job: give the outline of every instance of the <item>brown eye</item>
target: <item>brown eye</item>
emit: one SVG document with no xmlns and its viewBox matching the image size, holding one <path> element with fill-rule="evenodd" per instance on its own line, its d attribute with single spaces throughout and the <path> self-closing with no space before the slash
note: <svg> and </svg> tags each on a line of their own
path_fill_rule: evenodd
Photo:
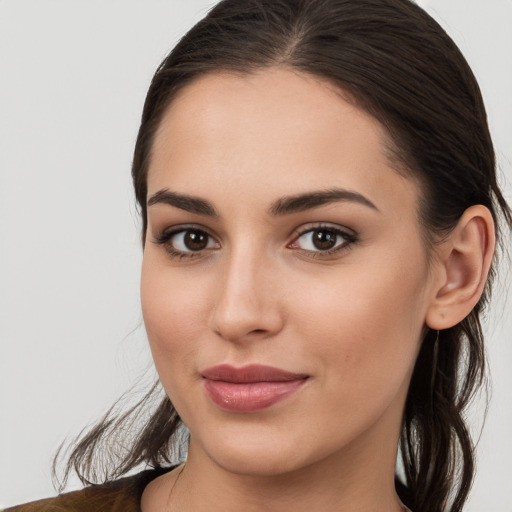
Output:
<svg viewBox="0 0 512 512">
<path fill-rule="evenodd" d="M 188 250 L 193 251 L 198 251 L 203 250 L 207 248 L 209 239 L 209 235 L 201 231 L 195 231 L 189 230 L 184 232 L 183 243 Z"/>
<path fill-rule="evenodd" d="M 316 249 L 321 250 L 327 250 L 331 249 L 336 246 L 339 235 L 331 230 L 316 230 L 312 232 L 311 240 Z"/>
<path fill-rule="evenodd" d="M 296 239 L 289 247 L 295 249 L 299 249 L 313 253 L 329 253 L 345 247 L 356 241 L 357 238 L 355 234 L 348 233 L 338 228 L 329 226 L 323 227 L 320 226 L 313 229 L 309 229 L 303 232 Z"/>
<path fill-rule="evenodd" d="M 219 248 L 219 245 L 213 237 L 201 229 L 188 228 L 186 229 L 177 230 L 171 233 L 166 233 L 157 239 L 157 243 L 164 245 L 170 253 L 175 254 L 189 255 L 192 253 L 197 253 L 206 250 Z"/>
</svg>

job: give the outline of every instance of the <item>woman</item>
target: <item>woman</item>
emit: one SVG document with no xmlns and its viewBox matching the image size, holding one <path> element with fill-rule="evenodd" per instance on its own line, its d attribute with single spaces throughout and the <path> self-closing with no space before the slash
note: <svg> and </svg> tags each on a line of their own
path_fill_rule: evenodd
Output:
<svg viewBox="0 0 512 512">
<path fill-rule="evenodd" d="M 499 212 L 510 226 L 511 212 L 496 184 L 493 152 L 478 88 L 465 61 L 451 41 L 425 13 L 407 0 L 329 1 L 232 1 L 222 2 L 185 37 L 157 71 L 147 97 L 135 152 L 132 174 L 143 221 L 142 305 L 147 332 L 159 377 L 168 396 L 118 463 L 109 468 L 109 476 L 120 476 L 142 462 L 167 466 L 181 420 L 191 432 L 186 464 L 151 472 L 31 506 L 83 510 L 194 510 L 462 510 L 473 475 L 472 444 L 464 423 L 463 410 L 484 376 L 483 340 L 479 316 L 487 298 Z M 69 461 L 87 481 L 104 434 L 117 433 L 131 418 L 106 419 L 78 444 Z M 395 462 L 399 445 L 403 467 L 395 483 Z"/>
</svg>

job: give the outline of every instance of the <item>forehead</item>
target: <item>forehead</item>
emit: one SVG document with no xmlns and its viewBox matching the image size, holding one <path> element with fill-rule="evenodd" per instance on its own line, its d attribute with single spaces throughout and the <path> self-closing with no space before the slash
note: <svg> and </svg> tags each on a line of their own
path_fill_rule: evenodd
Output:
<svg viewBox="0 0 512 512">
<path fill-rule="evenodd" d="M 178 188 L 187 193 L 212 193 L 211 184 L 218 183 L 244 189 L 252 195 L 262 190 L 280 195 L 337 186 L 369 194 L 392 195 L 405 186 L 412 201 L 416 203 L 415 187 L 394 170 L 391 162 L 388 136 L 381 124 L 374 118 L 359 108 L 341 91 L 322 79 L 284 68 L 269 68 L 253 74 L 238 75 L 219 73 L 204 76 L 184 88 L 173 101 L 164 116 L 155 137 L 148 179 L 149 195 L 163 188 Z"/>
</svg>

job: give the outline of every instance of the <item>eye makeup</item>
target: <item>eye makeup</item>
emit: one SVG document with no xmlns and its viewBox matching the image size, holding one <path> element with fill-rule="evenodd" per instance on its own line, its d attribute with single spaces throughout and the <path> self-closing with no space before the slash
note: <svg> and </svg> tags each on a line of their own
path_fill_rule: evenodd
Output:
<svg viewBox="0 0 512 512">
<path fill-rule="evenodd" d="M 358 236 L 351 230 L 329 223 L 310 223 L 294 230 L 292 241 L 286 244 L 286 248 L 314 258 L 330 257 L 347 250 L 358 241 Z M 219 241 L 200 225 L 180 225 L 165 229 L 152 241 L 156 244 L 163 246 L 170 257 L 177 260 L 204 257 L 209 253 L 221 248 Z"/>
<path fill-rule="evenodd" d="M 163 246 L 170 257 L 178 260 L 186 258 L 195 258 L 204 256 L 205 251 L 209 251 L 219 249 L 220 245 L 203 227 L 195 225 L 182 225 L 163 230 L 153 241 L 155 244 Z"/>
<path fill-rule="evenodd" d="M 359 240 L 356 233 L 340 226 L 328 223 L 316 223 L 303 226 L 296 230 L 293 241 L 287 247 L 301 252 L 315 258 L 329 257 L 347 250 L 355 243 Z"/>
</svg>

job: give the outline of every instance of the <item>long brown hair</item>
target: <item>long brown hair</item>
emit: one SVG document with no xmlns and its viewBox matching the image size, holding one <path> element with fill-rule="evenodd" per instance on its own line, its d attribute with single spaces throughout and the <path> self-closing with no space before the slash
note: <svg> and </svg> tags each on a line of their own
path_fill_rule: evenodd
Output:
<svg viewBox="0 0 512 512">
<path fill-rule="evenodd" d="M 419 180 L 422 186 L 420 213 L 427 246 L 432 246 L 441 234 L 451 231 L 466 208 L 479 203 L 489 208 L 496 222 L 500 211 L 508 226 L 512 225 L 512 214 L 496 182 L 494 152 L 479 87 L 468 65 L 455 44 L 431 17 L 409 0 L 223 0 L 183 38 L 157 69 L 147 94 L 133 160 L 132 176 L 143 225 L 143 240 L 147 224 L 146 213 L 147 178 L 153 139 L 164 112 L 178 91 L 198 77 L 218 70 L 246 74 L 268 66 L 284 66 L 326 79 L 350 95 L 358 106 L 375 117 L 387 130 L 393 143 L 392 151 L 399 171 Z M 397 491 L 407 507 L 424 512 L 461 511 L 468 494 L 474 474 L 474 447 L 463 417 L 466 406 L 485 378 L 485 357 L 480 315 L 489 298 L 493 269 L 481 300 L 461 323 L 439 333 L 429 331 L 423 342 L 409 389 L 400 441 L 403 475 L 397 481 Z M 84 482 L 115 478 L 143 463 L 153 465 L 170 464 L 180 431 L 180 417 L 158 384 L 135 406 L 119 414 L 115 407 L 75 445 L 66 467 L 66 475 L 74 469 Z M 144 413 L 160 392 L 159 403 L 153 411 Z M 102 476 L 96 473 L 98 466 L 104 469 Z"/>
</svg>

